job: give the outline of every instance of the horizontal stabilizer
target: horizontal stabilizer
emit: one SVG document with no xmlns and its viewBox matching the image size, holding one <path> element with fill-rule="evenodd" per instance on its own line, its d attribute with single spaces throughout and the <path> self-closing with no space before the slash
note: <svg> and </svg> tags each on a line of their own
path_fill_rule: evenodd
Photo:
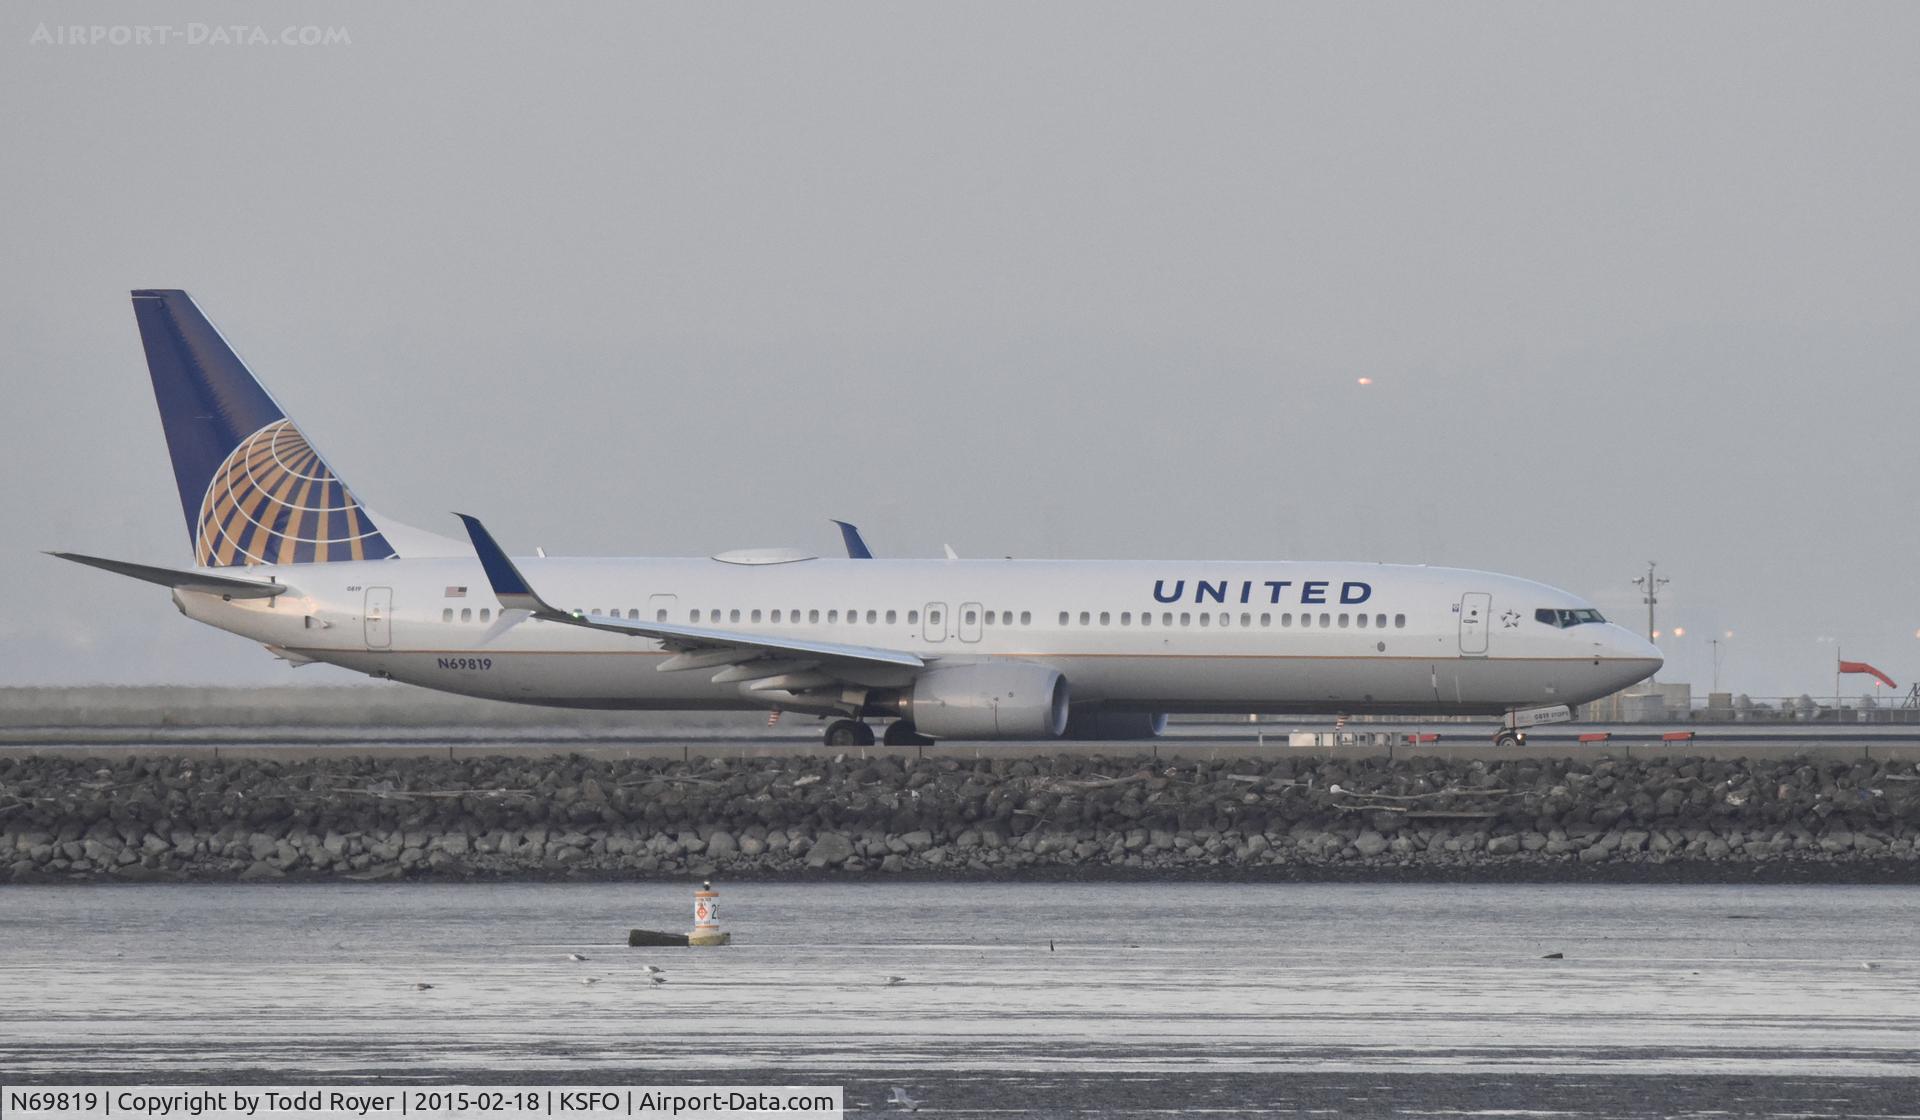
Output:
<svg viewBox="0 0 1920 1120">
<path fill-rule="evenodd" d="M 50 552 L 49 555 L 152 583 L 180 590 L 222 595 L 229 598 L 270 598 L 289 593 L 291 589 L 283 584 L 184 570 L 178 570 L 65 552 Z"/>
</svg>

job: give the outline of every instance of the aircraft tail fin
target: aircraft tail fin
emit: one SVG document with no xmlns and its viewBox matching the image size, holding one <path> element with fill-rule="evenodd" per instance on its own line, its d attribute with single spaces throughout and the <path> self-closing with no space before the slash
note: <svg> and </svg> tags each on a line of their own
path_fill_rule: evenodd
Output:
<svg viewBox="0 0 1920 1120">
<path fill-rule="evenodd" d="M 191 298 L 182 290 L 152 289 L 131 293 L 196 563 L 211 567 L 381 559 L 397 554 L 374 520 L 275 402 Z"/>
</svg>

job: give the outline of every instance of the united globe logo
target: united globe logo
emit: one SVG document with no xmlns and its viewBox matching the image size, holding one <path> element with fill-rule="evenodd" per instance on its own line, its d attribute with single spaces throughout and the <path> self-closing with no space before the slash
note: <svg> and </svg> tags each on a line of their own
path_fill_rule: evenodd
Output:
<svg viewBox="0 0 1920 1120">
<path fill-rule="evenodd" d="M 215 471 L 200 508 L 196 542 L 197 561 L 204 566 L 307 563 L 388 558 L 396 554 L 345 485 L 334 474 L 291 421 L 282 418 L 259 429 L 240 443 Z"/>
</svg>

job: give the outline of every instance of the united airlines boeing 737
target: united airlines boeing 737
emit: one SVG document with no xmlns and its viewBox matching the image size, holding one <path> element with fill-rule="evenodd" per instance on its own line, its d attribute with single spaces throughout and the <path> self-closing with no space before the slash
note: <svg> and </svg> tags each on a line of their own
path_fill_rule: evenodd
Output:
<svg viewBox="0 0 1920 1120">
<path fill-rule="evenodd" d="M 1159 733 L 1169 712 L 1505 715 L 1500 737 L 1646 678 L 1663 664 L 1658 649 L 1569 593 L 1531 581 L 1479 571 L 1370 563 L 827 559 L 788 549 L 733 551 L 696 559 L 509 558 L 478 520 L 462 515 L 466 540 L 414 530 L 362 505 L 191 300 L 178 289 L 131 293 L 195 559 L 192 567 L 159 567 L 67 553 L 55 555 L 168 587 L 185 616 L 253 640 L 295 665 L 320 661 L 428 688 L 530 704 L 623 709 L 771 709 L 822 716 L 829 745 L 869 745 L 878 719 L 891 745 L 938 739 L 1139 738 Z"/>
</svg>

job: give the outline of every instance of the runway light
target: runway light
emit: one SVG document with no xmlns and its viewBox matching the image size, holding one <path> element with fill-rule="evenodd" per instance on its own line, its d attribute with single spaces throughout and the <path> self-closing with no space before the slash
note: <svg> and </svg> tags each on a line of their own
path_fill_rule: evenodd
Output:
<svg viewBox="0 0 1920 1120">
<path fill-rule="evenodd" d="M 1724 632 L 1723 638 L 1730 639 L 1734 636 L 1734 631 L 1728 630 Z"/>
<path fill-rule="evenodd" d="M 1656 629 L 1652 633 L 1652 639 L 1657 641 L 1662 635 L 1662 631 Z"/>
<path fill-rule="evenodd" d="M 1369 386 L 1373 384 L 1373 378 L 1363 376 L 1357 379 L 1357 383 L 1362 386 Z"/>
<path fill-rule="evenodd" d="M 1673 631 L 1674 638 L 1683 638 L 1686 632 L 1683 627 L 1675 627 Z"/>
</svg>

